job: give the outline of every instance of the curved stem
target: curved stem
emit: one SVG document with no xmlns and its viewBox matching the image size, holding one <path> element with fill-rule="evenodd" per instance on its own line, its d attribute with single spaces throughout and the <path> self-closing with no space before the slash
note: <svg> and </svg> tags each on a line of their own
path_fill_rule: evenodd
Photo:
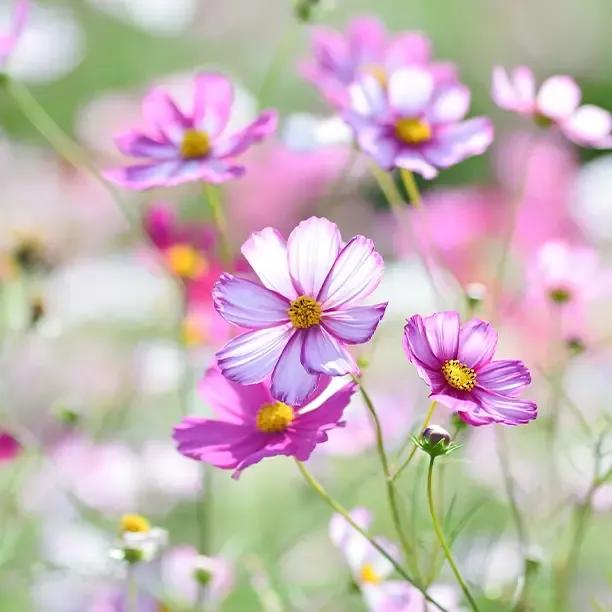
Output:
<svg viewBox="0 0 612 612">
<path fill-rule="evenodd" d="M 380 167 L 373 162 L 369 164 L 370 169 L 392 212 L 398 221 L 401 219 L 401 214 L 405 207 L 405 202 L 391 175 L 380 168 Z"/>
<path fill-rule="evenodd" d="M 401 167 L 400 172 L 402 180 L 410 201 L 415 209 L 418 209 L 422 207 L 422 199 L 413 173 L 409 170 L 402 168 Z"/>
<path fill-rule="evenodd" d="M 446 558 L 463 592 L 470 604 L 474 612 L 478 612 L 478 608 L 453 558 L 451 551 L 447 543 L 437 516 L 433 499 L 432 484 L 432 480 L 435 457 L 431 456 L 428 470 L 427 485 L 427 493 L 429 509 L 433 527 L 440 545 L 444 552 Z"/>
<path fill-rule="evenodd" d="M 427 594 L 426 590 L 415 581 L 402 567 L 393 556 L 382 547 L 378 541 L 368 534 L 368 532 L 355 522 L 348 511 L 338 502 L 330 496 L 324 488 L 309 471 L 304 464 L 296 460 L 296 463 L 303 477 L 311 487 L 333 510 L 339 514 L 359 533 L 384 557 L 390 562 L 398 574 L 405 580 L 410 583 L 422 593 L 425 598 L 443 612 L 447 612 L 447 610 L 431 597 Z"/>
<path fill-rule="evenodd" d="M 204 187 L 206 198 L 211 208 L 215 225 L 219 234 L 220 240 L 221 257 L 225 263 L 231 262 L 231 248 L 228 236 L 228 232 L 227 221 L 223 205 L 219 193 L 218 188 L 206 182 Z"/>
</svg>

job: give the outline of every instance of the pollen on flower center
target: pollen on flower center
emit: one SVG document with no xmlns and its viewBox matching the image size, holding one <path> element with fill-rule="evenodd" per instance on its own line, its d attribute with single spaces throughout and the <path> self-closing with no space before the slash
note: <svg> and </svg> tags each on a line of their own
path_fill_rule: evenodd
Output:
<svg viewBox="0 0 612 612">
<path fill-rule="evenodd" d="M 359 575 L 360 581 L 361 583 L 370 584 L 378 584 L 383 581 L 380 576 L 375 570 L 372 564 L 366 563 L 361 567 Z"/>
<path fill-rule="evenodd" d="M 177 244 L 172 246 L 165 251 L 165 255 L 168 266 L 172 272 L 178 276 L 192 279 L 203 273 L 206 269 L 206 261 L 198 251 L 189 245 L 185 244 Z"/>
<path fill-rule="evenodd" d="M 301 296 L 292 301 L 287 312 L 292 325 L 296 328 L 301 329 L 309 328 L 320 323 L 321 317 L 321 306 L 314 298 L 307 296 Z"/>
<path fill-rule="evenodd" d="M 416 118 L 400 118 L 395 125 L 395 136 L 401 141 L 407 144 L 416 145 L 430 140 L 432 133 L 430 125 L 426 122 Z"/>
<path fill-rule="evenodd" d="M 207 133 L 202 131 L 190 129 L 184 133 L 182 142 L 180 148 L 181 156 L 186 159 L 192 159 L 204 157 L 210 153 L 211 149 L 210 139 Z"/>
<path fill-rule="evenodd" d="M 281 402 L 277 402 L 273 404 L 264 404 L 259 410 L 256 417 L 256 426 L 259 431 L 270 433 L 283 432 L 293 422 L 294 416 L 294 411 L 292 407 Z"/>
<path fill-rule="evenodd" d="M 122 516 L 120 523 L 120 530 L 123 532 L 131 532 L 135 533 L 137 532 L 144 533 L 150 531 L 150 522 L 144 517 L 137 514 L 126 514 Z"/>
<path fill-rule="evenodd" d="M 473 368 L 471 368 L 459 361 L 454 359 L 445 361 L 442 367 L 442 372 L 448 384 L 458 390 L 465 391 L 470 391 L 476 386 L 476 374 Z"/>
</svg>

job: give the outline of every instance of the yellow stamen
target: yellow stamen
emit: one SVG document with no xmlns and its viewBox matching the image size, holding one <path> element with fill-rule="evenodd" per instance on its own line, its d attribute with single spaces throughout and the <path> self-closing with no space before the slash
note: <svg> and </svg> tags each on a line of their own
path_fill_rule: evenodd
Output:
<svg viewBox="0 0 612 612">
<path fill-rule="evenodd" d="M 301 296 L 292 301 L 288 310 L 288 315 L 291 322 L 295 328 L 304 329 L 311 327 L 320 323 L 321 317 L 321 306 L 314 298 L 307 296 Z"/>
<path fill-rule="evenodd" d="M 361 583 L 370 584 L 378 584 L 382 582 L 382 578 L 380 576 L 375 570 L 372 564 L 368 563 L 363 565 L 360 571 L 359 577 Z"/>
<path fill-rule="evenodd" d="M 150 522 L 144 517 L 137 514 L 126 514 L 122 516 L 120 523 L 120 530 L 123 532 L 146 532 L 150 531 Z"/>
<path fill-rule="evenodd" d="M 203 256 L 195 249 L 191 246 L 186 244 L 176 244 L 169 248 L 165 252 L 165 256 L 169 269 L 178 276 L 191 279 L 196 278 L 206 271 L 207 263 Z"/>
<path fill-rule="evenodd" d="M 382 87 L 386 88 L 388 81 L 388 76 L 387 72 L 383 66 L 376 64 L 369 64 L 361 68 L 363 72 L 375 78 Z"/>
<path fill-rule="evenodd" d="M 466 391 L 470 391 L 476 386 L 476 374 L 474 369 L 457 360 L 446 360 L 442 367 L 442 372 L 448 384 L 457 390 Z"/>
<path fill-rule="evenodd" d="M 192 159 L 204 157 L 210 153 L 211 149 L 210 139 L 207 133 L 199 130 L 190 129 L 184 133 L 182 142 L 180 148 L 181 156 L 186 159 Z"/>
<path fill-rule="evenodd" d="M 279 401 L 273 404 L 264 404 L 259 410 L 256 417 L 256 425 L 257 429 L 263 432 L 270 433 L 280 432 L 286 430 L 293 421 L 294 417 L 294 412 L 292 407 Z"/>
<path fill-rule="evenodd" d="M 426 122 L 416 118 L 402 118 L 397 121 L 395 125 L 395 134 L 398 139 L 405 143 L 414 145 L 423 143 L 431 139 L 432 133 L 430 125 Z"/>
</svg>

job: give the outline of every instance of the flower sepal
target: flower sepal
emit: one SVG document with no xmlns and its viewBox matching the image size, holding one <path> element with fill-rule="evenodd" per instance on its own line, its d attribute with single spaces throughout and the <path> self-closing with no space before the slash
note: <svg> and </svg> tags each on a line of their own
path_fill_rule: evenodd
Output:
<svg viewBox="0 0 612 612">
<path fill-rule="evenodd" d="M 445 456 L 450 454 L 462 446 L 452 441 L 451 435 L 442 427 L 435 425 L 431 425 L 425 429 L 419 437 L 415 436 L 411 438 L 415 445 L 419 447 L 433 458 L 441 456 Z"/>
</svg>

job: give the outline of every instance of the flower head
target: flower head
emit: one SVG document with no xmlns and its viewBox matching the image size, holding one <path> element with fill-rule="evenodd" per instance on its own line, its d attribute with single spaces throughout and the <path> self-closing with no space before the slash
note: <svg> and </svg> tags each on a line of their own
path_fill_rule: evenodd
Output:
<svg viewBox="0 0 612 612">
<path fill-rule="evenodd" d="M 17 44 L 20 38 L 24 28 L 27 22 L 30 9 L 30 0 L 16 0 L 14 3 L 14 9 L 10 27 L 8 32 L 0 34 L 0 64 L 4 63 Z"/>
<path fill-rule="evenodd" d="M 317 444 L 327 441 L 327 431 L 339 425 L 344 410 L 356 388 L 354 383 L 347 384 L 323 401 L 318 407 L 310 406 L 296 407 L 277 401 L 271 394 L 268 384 L 240 385 L 232 382 L 225 378 L 217 367 L 212 367 L 206 373 L 200 385 L 202 395 L 220 418 L 216 420 L 196 417 L 186 417 L 174 430 L 174 438 L 181 453 L 191 458 L 225 469 L 235 469 L 233 477 L 237 478 L 242 470 L 266 457 L 282 455 L 294 457 L 301 461 L 307 460 Z"/>
<path fill-rule="evenodd" d="M 150 523 L 144 516 L 136 514 L 125 514 L 120 521 L 120 539 L 116 546 L 111 549 L 110 554 L 111 558 L 131 564 L 151 561 L 156 558 L 159 552 L 167 544 L 167 531 L 158 527 L 151 527 Z"/>
<path fill-rule="evenodd" d="M 552 76 L 544 81 L 537 92 L 533 72 L 527 66 L 519 66 L 511 73 L 498 66 L 493 70 L 492 96 L 496 104 L 503 109 L 533 118 L 540 125 L 556 125 L 568 139 L 583 147 L 602 148 L 612 147 L 612 115 L 604 109 L 593 105 L 585 105 L 579 106 L 581 98 L 580 88 L 571 77 L 563 75 Z"/>
<path fill-rule="evenodd" d="M 224 273 L 214 288 L 213 297 L 216 309 L 227 322 L 250 329 L 232 340 L 217 354 L 219 366 L 224 375 L 234 382 L 245 384 L 259 383 L 271 375 L 271 392 L 275 399 L 293 406 L 302 405 L 314 391 L 323 375 L 338 376 L 358 372 L 358 367 L 345 346 L 367 342 L 372 337 L 385 311 L 386 303 L 366 307 L 360 303 L 380 284 L 383 272 L 383 259 L 375 250 L 373 242 L 362 236 L 355 236 L 344 246 L 337 225 L 324 218 L 312 217 L 296 226 L 286 242 L 273 227 L 252 234 L 242 247 L 242 253 L 260 279 L 260 284 Z"/>
<path fill-rule="evenodd" d="M 165 91 L 155 88 L 144 99 L 142 112 L 146 125 L 146 131 L 133 130 L 119 136 L 116 140 L 117 148 L 126 155 L 142 159 L 143 163 L 106 171 L 105 175 L 110 180 L 128 189 L 143 190 L 155 187 L 171 186 L 194 181 L 222 183 L 242 175 L 245 170 L 243 166 L 235 165 L 233 159 L 255 143 L 272 133 L 276 129 L 277 117 L 275 111 L 265 111 L 253 122 L 238 132 L 227 134 L 227 128 L 233 101 L 233 87 L 226 77 L 216 73 L 201 73 L 195 78 L 192 108 L 187 111 L 181 110 Z"/>
<path fill-rule="evenodd" d="M 518 398 L 521 390 L 531 382 L 530 372 L 520 360 L 493 360 L 498 338 L 497 334 L 489 323 L 476 319 L 461 325 L 457 311 L 435 313 L 427 318 L 416 314 L 408 320 L 404 330 L 404 348 L 408 358 L 416 368 L 419 375 L 431 388 L 430 397 L 457 411 L 462 419 L 472 425 L 499 423 L 511 425 L 524 424 L 537 417 L 536 403 Z"/>
<path fill-rule="evenodd" d="M 420 174 L 427 179 L 435 177 L 439 168 L 447 168 L 469 157 L 483 153 L 493 140 L 493 126 L 488 118 L 480 117 L 462 121 L 469 107 L 470 95 L 468 88 L 457 82 L 439 83 L 431 71 L 421 67 L 411 67 L 398 69 L 389 75 L 388 85 L 384 86 L 375 78 L 369 75 L 364 76 L 350 88 L 351 104 L 343 115 L 355 132 L 359 147 L 373 158 L 384 169 L 404 168 Z"/>
</svg>

